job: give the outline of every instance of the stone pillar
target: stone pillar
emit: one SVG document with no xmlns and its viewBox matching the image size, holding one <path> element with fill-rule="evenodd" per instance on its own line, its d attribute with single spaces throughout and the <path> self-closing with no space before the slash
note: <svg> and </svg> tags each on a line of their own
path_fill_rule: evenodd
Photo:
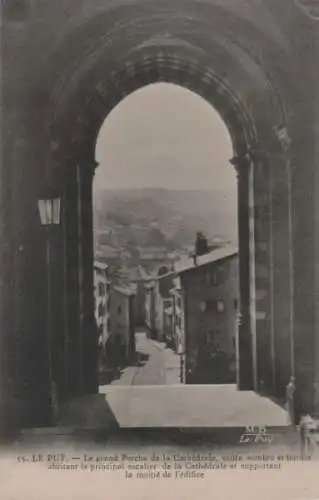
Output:
<svg viewBox="0 0 319 500">
<path fill-rule="evenodd" d="M 290 206 L 289 197 L 289 184 L 287 176 L 287 166 L 285 154 L 280 143 L 274 134 L 272 142 L 269 146 L 269 167 L 268 171 L 270 190 L 269 194 L 270 224 L 269 228 L 270 240 L 269 250 L 270 262 L 270 285 L 271 289 L 270 314 L 272 373 L 271 393 L 275 397 L 284 401 L 286 387 L 292 375 L 291 368 L 291 350 L 292 303 L 291 248 L 291 229 L 289 221 Z"/>
<path fill-rule="evenodd" d="M 318 84 L 319 25 L 318 2 L 309 0 L 296 0 L 296 5 L 300 7 L 293 19 L 294 23 L 291 27 L 291 43 L 294 56 L 295 72 L 292 79 L 294 94 L 293 92 L 290 104 L 291 108 L 289 127 L 289 132 L 291 139 L 287 153 L 289 159 L 291 176 L 291 200 L 293 243 L 293 329 L 294 347 L 293 351 L 296 386 L 296 393 L 299 397 L 299 414 L 313 413 L 316 405 L 315 401 L 318 396 L 314 390 L 314 381 L 318 378 L 317 357 L 318 347 L 318 309 L 319 301 L 318 228 Z"/>
<path fill-rule="evenodd" d="M 3 127 L 2 133 L 0 139 L 1 156 L 0 169 L 0 441 L 4 439 L 14 430 L 16 417 L 14 405 L 14 387 L 13 383 L 14 367 L 13 351 L 14 327 L 14 318 L 12 313 L 14 296 L 14 290 L 12 277 L 13 271 L 13 252 L 10 201 L 10 197 L 11 171 L 8 162 L 10 153 L 8 149 L 8 136 L 7 127 Z M 8 116 L 3 94 L 4 90 L 2 83 L 1 88 L 1 119 L 8 124 Z"/>
<path fill-rule="evenodd" d="M 240 300 L 241 304 L 239 330 L 238 348 L 239 352 L 239 366 L 238 385 L 240 389 L 253 389 L 265 393 L 271 393 L 273 368 L 271 315 L 271 301 L 272 297 L 271 280 L 270 225 L 270 196 L 269 175 L 267 159 L 264 153 L 258 150 L 251 150 L 241 157 L 234 158 L 231 162 L 236 166 L 238 177 L 238 218 L 239 240 L 240 292 Z"/>
<path fill-rule="evenodd" d="M 30 149 L 28 137 L 32 137 L 34 122 L 28 123 L 28 113 L 27 104 L 28 86 L 25 75 L 26 59 L 23 50 L 26 44 L 26 26 L 23 18 L 17 24 L 12 16 L 11 2 L 6 2 L 2 13 L 1 40 L 1 117 L 3 125 L 0 139 L 1 153 L 0 180 L 0 244 L 1 248 L 0 265 L 0 438 L 9 436 L 11 432 L 23 425 L 30 425 L 33 415 L 37 423 L 43 422 L 42 417 L 45 412 L 45 397 L 37 398 L 44 386 L 44 364 L 39 355 L 41 351 L 40 325 L 34 321 L 35 305 L 37 301 L 36 289 L 41 287 L 38 280 L 28 281 L 29 275 L 37 276 L 35 264 L 29 260 L 31 240 L 38 241 L 39 229 L 34 214 L 36 207 L 35 193 L 37 180 L 34 176 L 34 169 L 30 163 Z M 34 378 L 31 372 L 31 362 L 35 364 L 34 374 L 38 375 L 37 386 L 34 385 Z M 41 300 L 37 304 L 40 318 L 42 311 Z M 42 271 L 41 254 L 37 264 Z M 40 406 L 35 416 L 35 402 Z M 35 260 L 41 243 L 34 253 Z"/>
<path fill-rule="evenodd" d="M 296 406 L 295 414 L 297 419 L 303 414 L 313 412 L 314 390 L 315 324 L 315 276 L 314 225 L 315 221 L 314 204 L 315 195 L 314 186 L 313 142 L 310 134 L 315 124 L 311 122 L 313 102 L 308 112 L 304 111 L 302 122 L 294 124 L 291 144 L 286 154 L 286 167 L 290 177 L 291 230 L 290 249 L 290 282 L 291 288 L 290 292 L 291 302 L 290 334 L 291 340 L 291 373 L 295 376 L 296 384 L 296 394 L 295 398 Z"/>
<path fill-rule="evenodd" d="M 314 297 L 313 288 L 315 281 L 315 257 L 313 244 L 315 240 L 313 206 L 315 197 L 312 160 L 313 156 L 313 144 L 310 132 L 314 125 L 311 121 L 313 102 L 306 97 L 304 105 L 300 111 L 300 116 L 291 124 L 291 138 L 285 127 L 280 127 L 275 130 L 281 146 L 281 161 L 284 172 L 287 189 L 287 232 L 288 248 L 287 255 L 288 263 L 287 278 L 288 282 L 289 312 L 285 338 L 285 345 L 280 354 L 278 362 L 285 367 L 285 380 L 281 379 L 281 384 L 289 382 L 288 371 L 295 380 L 294 414 L 297 422 L 302 414 L 311 413 L 313 409 L 313 384 L 315 349 Z"/>
<path fill-rule="evenodd" d="M 271 286 L 272 274 L 271 262 L 270 219 L 271 209 L 270 198 L 269 171 L 268 160 L 264 151 L 258 150 L 251 150 L 250 155 L 252 164 L 251 169 L 253 173 L 253 177 L 250 188 L 253 194 L 251 206 L 252 213 L 251 217 L 253 225 L 253 237 L 254 247 L 251 253 L 251 259 L 254 259 L 254 299 L 250 313 L 255 315 L 255 350 L 256 360 L 255 367 L 256 371 L 255 384 L 255 390 L 266 394 L 270 394 L 272 389 L 273 367 L 273 338 L 271 310 L 272 290 Z"/>
<path fill-rule="evenodd" d="M 64 185 L 64 214 L 63 219 L 64 241 L 64 286 L 66 291 L 65 298 L 65 307 L 66 313 L 64 351 L 66 372 L 66 383 L 65 394 L 66 398 L 77 396 L 80 394 L 80 377 L 79 373 L 80 345 L 79 339 L 80 331 L 80 314 L 79 291 L 79 250 L 78 248 L 79 232 L 78 199 L 77 168 L 75 162 L 71 162 L 66 167 L 66 171 Z"/>
<path fill-rule="evenodd" d="M 319 72 L 318 65 L 314 65 L 315 72 L 316 92 L 315 102 L 314 133 L 313 137 L 315 146 L 314 173 L 314 184 L 315 188 L 314 205 L 315 222 L 314 233 L 314 259 L 315 287 L 314 293 L 315 303 L 314 305 L 315 309 L 314 342 L 314 383 L 313 406 L 313 412 L 319 419 L 319 143 L 318 139 L 319 135 Z M 315 48 L 316 60 L 319 56 L 319 23 L 317 19 L 316 26 L 316 41 Z"/>
<path fill-rule="evenodd" d="M 3 71 L 4 75 L 2 118 L 6 125 L 2 132 L 3 147 L 1 188 L 5 190 L 1 212 L 4 224 L 1 245 L 5 244 L 1 265 L 5 266 L 2 277 L 3 291 L 0 302 L 3 309 L 3 322 L 1 326 L 1 354 L 4 358 L 4 367 L 7 390 L 1 391 L 1 395 L 7 393 L 9 398 L 5 402 L 5 410 L 3 414 L 10 414 L 9 424 L 18 427 L 38 427 L 49 423 L 48 372 L 46 333 L 46 285 L 45 240 L 41 226 L 37 203 L 41 185 L 44 179 L 45 161 L 43 150 L 42 104 L 40 94 L 34 95 L 27 82 L 23 70 L 23 53 L 19 55 L 24 40 L 11 31 L 8 26 L 7 41 L 11 40 L 10 48 L 5 48 L 9 53 L 9 57 L 4 56 Z"/>
<path fill-rule="evenodd" d="M 98 347 L 94 313 L 93 254 L 92 188 L 93 170 L 89 163 L 82 160 L 83 164 L 76 163 L 70 166 L 67 176 L 65 190 L 65 204 L 66 208 L 64 233 L 65 237 L 65 277 L 66 287 L 65 308 L 67 312 L 67 321 L 65 327 L 65 351 L 67 386 L 67 397 L 71 397 L 89 393 L 94 393 L 98 391 L 97 373 Z"/>
<path fill-rule="evenodd" d="M 65 297 L 65 287 L 64 272 L 65 260 L 64 245 L 65 209 L 64 190 L 59 171 L 59 168 L 56 174 L 55 186 L 59 186 L 55 190 L 57 194 L 61 199 L 60 224 L 51 226 L 49 230 L 50 232 L 51 256 L 51 271 L 50 275 L 51 287 L 50 295 L 51 305 L 52 359 L 52 374 L 53 382 L 57 392 L 56 396 L 59 403 L 64 400 L 67 394 L 67 369 L 65 361 L 66 318 Z"/>
<path fill-rule="evenodd" d="M 94 308 L 94 276 L 93 265 L 94 261 L 93 242 L 93 207 L 92 186 L 95 163 L 92 167 L 92 162 L 89 158 L 87 162 L 83 161 L 81 167 L 78 166 L 77 174 L 78 178 L 78 212 L 80 220 L 79 230 L 79 267 L 80 321 L 81 343 L 81 364 L 82 368 L 81 381 L 81 394 L 94 393 L 98 392 L 98 334 L 95 321 Z"/>
<path fill-rule="evenodd" d="M 236 168 L 238 180 L 238 224 L 239 246 L 239 277 L 240 299 L 240 309 L 238 339 L 238 344 L 237 348 L 239 360 L 239 365 L 237 375 L 237 385 L 239 390 L 252 390 L 254 386 L 253 377 L 253 354 L 252 335 L 250 321 L 250 250 L 249 243 L 250 239 L 249 218 L 249 159 L 245 155 L 235 157 L 230 161 Z"/>
</svg>

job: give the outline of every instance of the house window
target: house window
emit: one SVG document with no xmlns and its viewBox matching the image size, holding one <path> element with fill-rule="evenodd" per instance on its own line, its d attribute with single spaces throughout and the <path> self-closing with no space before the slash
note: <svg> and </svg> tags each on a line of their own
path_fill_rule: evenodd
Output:
<svg viewBox="0 0 319 500">
<path fill-rule="evenodd" d="M 179 329 L 181 325 L 181 320 L 180 316 L 177 316 L 176 319 L 176 324 Z"/>
<path fill-rule="evenodd" d="M 213 285 L 217 285 L 218 283 L 218 271 L 215 267 L 214 269 L 210 270 L 207 277 L 208 283 L 208 284 Z"/>
<path fill-rule="evenodd" d="M 220 300 L 207 300 L 205 304 L 205 308 L 201 310 L 203 311 L 224 313 L 223 312 L 225 311 L 225 305 L 223 300 L 219 299 Z"/>
<path fill-rule="evenodd" d="M 216 340 L 216 336 L 218 336 L 219 331 L 217 330 L 213 330 L 206 333 L 206 345 L 210 347 L 213 347 Z"/>
<path fill-rule="evenodd" d="M 120 306 L 119 305 L 117 310 L 119 315 L 121 315 L 122 311 L 122 307 Z"/>
<path fill-rule="evenodd" d="M 234 309 L 237 310 L 238 308 L 238 299 L 234 299 Z"/>
<path fill-rule="evenodd" d="M 218 300 L 217 303 L 217 311 L 221 313 L 223 313 L 225 310 L 225 305 L 223 300 Z"/>
<path fill-rule="evenodd" d="M 226 280 L 226 276 L 227 268 L 225 264 L 216 267 L 210 271 L 209 276 L 209 284 L 214 286 L 218 285 L 222 283 Z"/>
<path fill-rule="evenodd" d="M 202 301 L 199 304 L 199 308 L 202 312 L 206 312 L 207 308 L 207 306 L 208 302 Z"/>
</svg>

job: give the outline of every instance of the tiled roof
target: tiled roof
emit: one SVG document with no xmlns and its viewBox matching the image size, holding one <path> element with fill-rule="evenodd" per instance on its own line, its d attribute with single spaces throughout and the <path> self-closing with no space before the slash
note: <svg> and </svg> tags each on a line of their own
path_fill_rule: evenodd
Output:
<svg viewBox="0 0 319 500">
<path fill-rule="evenodd" d="M 223 247 L 215 249 L 206 254 L 196 257 L 196 263 L 195 265 L 193 257 L 189 257 L 182 259 L 175 264 L 175 270 L 177 274 L 183 273 L 199 267 L 205 265 L 222 260 L 226 258 L 234 256 L 238 254 L 238 250 L 237 246 L 232 245 L 228 245 Z"/>
</svg>

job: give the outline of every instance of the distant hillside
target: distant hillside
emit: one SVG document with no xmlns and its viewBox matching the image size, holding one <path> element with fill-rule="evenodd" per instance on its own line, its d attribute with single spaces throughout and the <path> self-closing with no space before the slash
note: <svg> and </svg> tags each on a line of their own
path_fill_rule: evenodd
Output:
<svg viewBox="0 0 319 500">
<path fill-rule="evenodd" d="M 204 232 L 210 240 L 215 237 L 236 241 L 237 227 L 237 202 L 235 194 L 229 195 L 229 193 L 217 189 L 213 191 L 156 189 L 152 188 L 140 188 L 142 189 L 114 190 L 99 190 L 94 193 L 95 225 L 98 230 L 103 230 L 111 224 L 116 224 L 130 228 L 130 232 L 135 231 L 133 226 L 154 227 L 160 228 L 167 240 L 175 241 L 174 247 L 193 242 L 196 232 L 200 230 Z"/>
</svg>

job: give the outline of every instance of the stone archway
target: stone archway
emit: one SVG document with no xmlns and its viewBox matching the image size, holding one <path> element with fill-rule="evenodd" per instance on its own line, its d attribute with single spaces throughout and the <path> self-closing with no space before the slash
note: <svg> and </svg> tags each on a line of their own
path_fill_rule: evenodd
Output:
<svg viewBox="0 0 319 500">
<path fill-rule="evenodd" d="M 314 286 L 312 248 L 300 245 L 299 238 L 312 234 L 312 176 L 313 142 L 312 99 L 314 92 L 313 59 L 309 56 L 305 79 L 312 90 L 302 104 L 299 95 L 307 95 L 297 79 L 304 54 L 302 42 L 309 34 L 308 20 L 301 21 L 299 11 L 291 2 L 249 1 L 242 5 L 232 0 L 182 0 L 173 3 L 163 0 L 108 3 L 104 0 L 88 1 L 65 0 L 64 8 L 35 0 L 19 25 L 7 18 L 5 37 L 16 44 L 6 48 L 6 78 L 4 82 L 5 107 L 8 125 L 4 135 L 4 155 L 9 166 L 4 172 L 6 210 L 2 220 L 11 220 L 9 229 L 4 221 L 3 234 L 11 240 L 3 254 L 7 265 L 4 273 L 9 293 L 2 313 L 8 330 L 3 351 L 12 353 L 10 360 L 5 360 L 5 372 L 10 374 L 9 394 L 13 392 L 21 408 L 22 421 L 28 425 L 45 420 L 46 383 L 40 391 L 38 381 L 46 378 L 46 359 L 44 341 L 46 326 L 46 265 L 44 257 L 44 237 L 39 224 L 36 204 L 40 191 L 49 184 L 60 189 L 63 197 L 62 224 L 54 235 L 53 292 L 56 369 L 62 399 L 96 390 L 92 280 L 92 214 L 91 185 L 95 167 L 94 154 L 97 133 L 107 114 L 124 96 L 149 83 L 165 81 L 184 86 L 202 96 L 219 112 L 231 135 L 234 151 L 232 162 L 238 170 L 240 230 L 242 319 L 240 340 L 242 365 L 240 386 L 282 396 L 290 376 L 297 366 L 302 388 L 308 388 L 313 368 L 303 363 L 312 357 L 311 344 L 303 347 L 304 324 L 308 335 L 313 340 L 313 325 L 304 320 L 305 297 Z M 314 403 L 311 389 L 304 398 L 309 408 Z M 303 350 L 294 364 L 296 339 Z M 304 156 L 310 159 L 307 175 L 303 175 Z M 19 63 L 19 83 L 13 87 L 10 83 L 16 76 Z M 296 42 L 295 29 L 298 23 L 301 43 Z M 298 219 L 299 208 L 305 213 Z M 310 317 L 314 307 L 311 297 Z M 293 235 L 293 218 L 297 225 Z"/>
<path fill-rule="evenodd" d="M 48 164 L 54 183 L 61 183 L 64 187 L 65 220 L 66 230 L 64 237 L 66 252 L 65 279 L 67 294 L 66 300 L 72 301 L 77 293 L 76 304 L 73 311 L 68 310 L 69 332 L 73 331 L 77 338 L 78 352 L 68 353 L 74 360 L 67 361 L 66 366 L 78 366 L 78 375 L 70 394 L 91 391 L 94 386 L 94 348 L 90 362 L 88 347 L 94 337 L 92 319 L 93 304 L 91 291 L 93 254 L 92 249 L 92 181 L 95 167 L 94 154 L 97 135 L 106 116 L 126 95 L 148 84 L 163 81 L 183 86 L 201 95 L 218 111 L 228 127 L 233 142 L 234 156 L 232 161 L 238 172 L 241 305 L 241 321 L 239 343 L 240 358 L 239 385 L 241 389 L 272 389 L 271 339 L 268 334 L 270 297 L 269 257 L 267 253 L 270 243 L 268 212 L 269 196 L 268 159 L 265 151 L 269 149 L 269 138 L 274 121 L 283 122 L 284 118 L 278 97 L 274 91 L 266 93 L 261 124 L 256 120 L 252 107 L 240 93 L 246 80 L 252 88 L 256 83 L 251 75 L 247 75 L 234 59 L 218 47 L 215 64 L 211 62 L 207 53 L 193 45 L 165 36 L 152 38 L 132 49 L 126 48 L 122 56 L 110 64 L 107 52 L 99 50 L 86 67 L 72 74 L 53 94 L 52 120 L 50 126 L 50 143 L 53 148 Z M 220 70 L 226 59 L 232 70 L 238 89 Z M 262 311 L 256 311 L 256 293 L 264 302 Z M 256 67 L 258 85 L 262 76 L 261 69 Z M 258 352 L 263 352 L 264 362 L 259 359 Z M 256 279 L 256 269 L 262 274 Z M 111 70 L 104 70 L 109 63 Z M 87 373 L 83 367 L 87 364 Z M 278 116 L 273 116 L 274 110 Z"/>
</svg>

